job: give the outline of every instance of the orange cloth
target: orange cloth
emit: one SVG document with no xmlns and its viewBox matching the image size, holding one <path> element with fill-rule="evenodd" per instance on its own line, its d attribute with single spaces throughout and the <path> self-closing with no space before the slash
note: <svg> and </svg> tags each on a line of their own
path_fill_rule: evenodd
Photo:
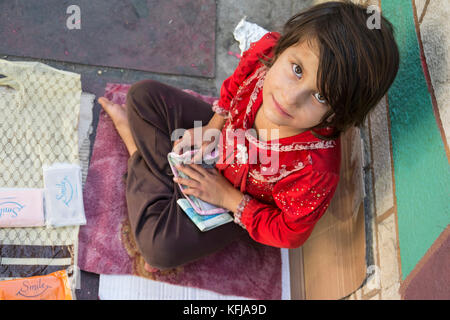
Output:
<svg viewBox="0 0 450 320">
<path fill-rule="evenodd" d="M 43 276 L 38 276 L 4 281 L 0 281 L 0 300 L 72 300 L 72 295 L 66 271 L 62 270 Z"/>
</svg>

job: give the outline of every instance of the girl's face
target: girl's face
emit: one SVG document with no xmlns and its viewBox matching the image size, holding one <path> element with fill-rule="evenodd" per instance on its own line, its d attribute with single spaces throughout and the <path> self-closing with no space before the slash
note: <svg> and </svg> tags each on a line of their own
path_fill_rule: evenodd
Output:
<svg viewBox="0 0 450 320">
<path fill-rule="evenodd" d="M 310 45 L 306 40 L 300 43 L 290 47 L 283 51 L 269 70 L 267 71 L 263 87 L 263 103 L 261 108 L 267 121 L 271 124 L 287 133 L 297 134 L 305 131 L 309 128 L 319 124 L 323 117 L 331 108 L 318 91 L 316 84 L 316 77 L 319 63 L 318 56 L 319 52 L 315 42 Z M 331 120 L 332 115 L 326 120 Z"/>
</svg>

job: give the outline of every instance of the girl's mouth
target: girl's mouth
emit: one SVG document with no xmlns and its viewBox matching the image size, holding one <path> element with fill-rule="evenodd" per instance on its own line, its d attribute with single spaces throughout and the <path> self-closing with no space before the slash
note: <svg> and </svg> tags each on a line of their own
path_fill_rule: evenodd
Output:
<svg viewBox="0 0 450 320">
<path fill-rule="evenodd" d="M 279 112 L 280 114 L 285 116 L 287 117 L 294 118 L 282 108 L 275 99 L 273 95 L 272 94 L 273 101 L 276 108 Z"/>
</svg>

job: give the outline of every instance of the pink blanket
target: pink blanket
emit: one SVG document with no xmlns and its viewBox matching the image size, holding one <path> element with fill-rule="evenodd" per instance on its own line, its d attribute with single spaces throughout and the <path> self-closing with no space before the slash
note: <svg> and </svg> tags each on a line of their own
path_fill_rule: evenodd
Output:
<svg viewBox="0 0 450 320">
<path fill-rule="evenodd" d="M 84 202 L 87 224 L 79 229 L 79 267 L 83 270 L 99 274 L 131 274 L 178 285 L 201 288 L 227 295 L 234 295 L 257 299 L 281 299 L 281 258 L 280 249 L 270 247 L 243 240 L 236 241 L 220 251 L 197 261 L 169 271 L 147 272 L 144 268 L 144 260 L 137 250 L 131 233 L 127 215 L 125 192 L 125 184 L 122 177 L 127 170 L 128 153 L 109 116 L 102 108 L 100 115 L 94 146 L 84 190 Z M 126 93 L 131 85 L 108 83 L 105 90 L 105 97 L 118 104 L 125 103 Z M 185 88 L 185 91 L 211 104 L 217 98 L 204 96 Z"/>
</svg>

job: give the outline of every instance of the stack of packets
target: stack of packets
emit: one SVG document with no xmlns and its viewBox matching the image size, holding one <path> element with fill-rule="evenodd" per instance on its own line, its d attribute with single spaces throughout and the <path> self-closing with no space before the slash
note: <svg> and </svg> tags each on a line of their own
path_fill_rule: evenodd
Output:
<svg viewBox="0 0 450 320">
<path fill-rule="evenodd" d="M 25 227 L 60 227 L 86 224 L 82 190 L 81 169 L 77 164 L 57 163 L 50 166 L 43 165 L 44 189 L 34 188 L 0 188 L 0 228 Z M 66 270 L 62 270 L 47 275 L 0 281 L 0 300 L 72 300 L 72 295 Z"/>
<path fill-rule="evenodd" d="M 83 200 L 81 176 L 81 167 L 75 164 L 57 163 L 51 166 L 43 166 L 44 182 L 44 189 L 32 188 L 0 188 L 0 227 L 39 227 L 43 226 L 54 227 L 58 227 L 74 225 L 82 225 L 86 224 Z"/>
<path fill-rule="evenodd" d="M 195 225 L 202 231 L 207 231 L 224 224 L 233 221 L 233 219 L 226 209 L 218 207 L 191 195 L 184 194 L 184 190 L 187 186 L 177 183 L 186 199 L 177 199 L 178 204 L 188 216 Z M 180 155 L 174 152 L 170 152 L 168 155 L 168 162 L 175 177 L 179 177 L 189 179 L 189 177 L 176 169 L 176 166 L 182 163 L 185 164 L 191 163 L 193 157 L 199 149 L 190 150 Z M 214 165 L 217 160 L 219 155 L 215 149 L 211 154 L 205 155 L 201 165 L 205 168 L 214 168 Z"/>
<path fill-rule="evenodd" d="M 233 221 L 233 219 L 230 214 L 226 213 L 219 214 L 205 215 L 200 215 L 194 210 L 190 204 L 187 199 L 177 199 L 177 203 L 183 210 L 188 216 L 191 220 L 201 231 L 205 232 L 224 224 Z"/>
</svg>

